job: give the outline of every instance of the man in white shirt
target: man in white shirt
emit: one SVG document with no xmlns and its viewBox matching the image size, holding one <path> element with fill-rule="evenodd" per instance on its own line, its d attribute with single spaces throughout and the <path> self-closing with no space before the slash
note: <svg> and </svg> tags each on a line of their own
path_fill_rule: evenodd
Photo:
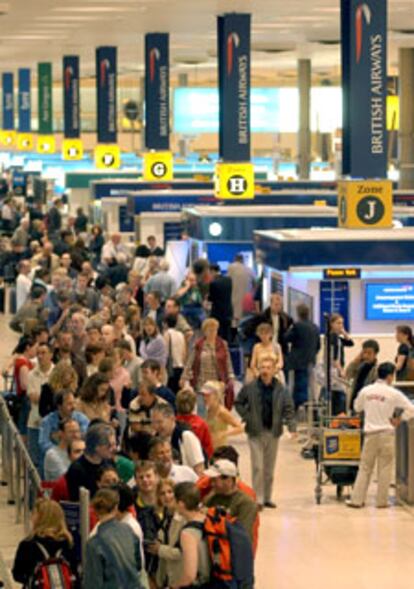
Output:
<svg viewBox="0 0 414 589">
<path fill-rule="evenodd" d="M 172 446 L 169 440 L 161 437 L 155 437 L 150 441 L 149 450 L 149 459 L 156 463 L 157 472 L 162 479 L 171 479 L 176 484 L 183 482 L 190 482 L 195 483 L 199 478 L 192 468 L 184 465 L 180 465 L 173 462 Z"/>
<path fill-rule="evenodd" d="M 158 435 L 169 440 L 173 449 L 180 455 L 181 463 L 193 469 L 198 476 L 202 475 L 204 471 L 205 461 L 200 441 L 192 431 L 184 429 L 180 423 L 176 421 L 174 410 L 170 404 L 156 406 L 153 410 L 152 415 L 152 426 Z"/>
<path fill-rule="evenodd" d="M 30 292 L 32 285 L 32 280 L 29 276 L 31 272 L 31 264 L 29 260 L 22 260 L 19 264 L 19 273 L 17 277 L 16 284 L 16 312 L 20 309 L 26 301 Z"/>
<path fill-rule="evenodd" d="M 124 253 L 129 259 L 129 255 L 126 246 L 121 242 L 122 238 L 121 233 L 112 233 L 110 240 L 105 243 L 102 250 L 101 259 L 101 263 L 108 265 L 112 260 L 116 260 L 119 253 Z"/>
<path fill-rule="evenodd" d="M 355 401 L 354 408 L 357 413 L 364 413 L 364 430 L 365 438 L 357 477 L 351 499 L 346 502 L 347 506 L 359 508 L 364 506 L 367 493 L 372 473 L 377 462 L 378 465 L 378 484 L 376 504 L 378 508 L 389 507 L 388 494 L 391 481 L 395 450 L 395 442 L 394 431 L 401 419 L 396 415 L 402 411 L 405 419 L 414 418 L 414 405 L 398 390 L 391 386 L 395 373 L 395 365 L 389 362 L 378 365 L 378 380 L 374 383 L 363 388 L 359 393 Z"/>
<path fill-rule="evenodd" d="M 31 409 L 28 420 L 28 451 L 35 466 L 40 468 L 40 451 L 38 442 L 40 422 L 39 407 L 39 402 L 42 386 L 48 382 L 51 373 L 54 367 L 52 360 L 53 352 L 50 346 L 46 343 L 39 343 L 37 350 L 37 365 L 29 372 L 28 379 L 28 396 L 30 400 Z"/>
</svg>

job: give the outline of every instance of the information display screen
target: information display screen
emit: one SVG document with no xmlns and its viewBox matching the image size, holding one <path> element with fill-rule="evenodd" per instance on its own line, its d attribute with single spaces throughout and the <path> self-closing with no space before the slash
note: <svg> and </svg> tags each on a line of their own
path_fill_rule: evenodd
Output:
<svg viewBox="0 0 414 589">
<path fill-rule="evenodd" d="M 299 97 L 298 90 L 292 87 L 276 88 L 256 88 L 251 89 L 251 132 L 256 133 L 294 133 L 298 132 L 299 110 Z M 219 128 L 219 97 L 217 88 L 186 87 L 174 89 L 173 114 L 173 125 L 175 133 L 193 135 L 203 133 L 217 133 Z M 342 126 L 342 93 L 340 87 L 313 87 L 311 91 L 311 130 L 323 133 L 331 133 Z"/>
<path fill-rule="evenodd" d="M 365 285 L 365 318 L 368 320 L 403 320 L 410 321 L 414 320 L 414 283 L 369 283 Z"/>
</svg>

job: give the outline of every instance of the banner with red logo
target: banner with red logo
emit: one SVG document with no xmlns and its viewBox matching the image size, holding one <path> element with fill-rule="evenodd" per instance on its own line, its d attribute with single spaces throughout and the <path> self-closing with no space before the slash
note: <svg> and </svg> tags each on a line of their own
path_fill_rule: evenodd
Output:
<svg viewBox="0 0 414 589">
<path fill-rule="evenodd" d="M 218 58 L 219 80 L 219 151 L 220 157 L 223 161 L 246 162 L 250 160 L 250 52 L 251 18 L 250 14 L 227 14 L 218 17 Z"/>
<path fill-rule="evenodd" d="M 387 90 L 387 0 L 341 0 L 342 71 L 343 101 L 343 153 L 342 172 L 354 178 L 386 178 L 387 174 L 386 96 Z"/>
<path fill-rule="evenodd" d="M 79 74 L 79 56 L 65 56 L 63 59 L 63 90 L 64 126 L 64 138 L 79 138 L 80 134 L 80 97 Z"/>
<path fill-rule="evenodd" d="M 169 35 L 166 33 L 150 33 L 145 36 L 145 144 L 148 149 L 163 151 L 169 150 L 170 143 L 169 104 Z"/>
<path fill-rule="evenodd" d="M 97 47 L 96 54 L 96 73 L 97 95 L 97 129 L 98 143 L 117 143 L 117 47 Z"/>
</svg>

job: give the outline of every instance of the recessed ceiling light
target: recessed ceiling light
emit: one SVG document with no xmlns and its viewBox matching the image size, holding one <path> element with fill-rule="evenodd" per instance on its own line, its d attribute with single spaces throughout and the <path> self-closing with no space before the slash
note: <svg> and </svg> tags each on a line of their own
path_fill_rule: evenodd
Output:
<svg viewBox="0 0 414 589">
<path fill-rule="evenodd" d="M 95 17 L 90 15 L 75 15 L 77 16 L 69 15 L 63 15 L 59 16 L 48 15 L 41 17 L 35 17 L 35 19 L 33 20 L 45 22 L 47 21 L 52 22 L 56 21 L 62 23 L 73 21 L 74 22 L 80 22 L 95 21 Z"/>
<path fill-rule="evenodd" d="M 51 12 L 59 12 L 82 13 L 103 13 L 124 12 L 128 12 L 134 7 L 130 6 L 81 6 L 77 6 L 73 7 L 67 6 L 69 7 L 61 7 L 53 8 Z"/>
<path fill-rule="evenodd" d="M 46 34 L 48 35 L 26 34 L 28 35 L 22 34 L 18 34 L 14 35 L 3 35 L 1 40 L 7 40 L 14 41 L 12 40 L 27 41 L 47 40 L 56 39 L 62 39 L 67 37 L 60 35 L 52 35 Z"/>
</svg>

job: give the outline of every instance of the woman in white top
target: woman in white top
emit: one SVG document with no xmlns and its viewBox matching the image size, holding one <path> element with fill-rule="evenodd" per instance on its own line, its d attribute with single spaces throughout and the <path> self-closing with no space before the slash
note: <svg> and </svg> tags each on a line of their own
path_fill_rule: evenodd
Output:
<svg viewBox="0 0 414 589">
<path fill-rule="evenodd" d="M 168 387 L 176 394 L 179 392 L 179 383 L 185 365 L 187 354 L 187 344 L 184 334 L 176 329 L 177 318 L 173 316 L 166 316 L 165 321 L 166 329 L 164 333 L 164 338 L 167 351 L 167 363 L 166 368 L 168 379 Z"/>
</svg>

